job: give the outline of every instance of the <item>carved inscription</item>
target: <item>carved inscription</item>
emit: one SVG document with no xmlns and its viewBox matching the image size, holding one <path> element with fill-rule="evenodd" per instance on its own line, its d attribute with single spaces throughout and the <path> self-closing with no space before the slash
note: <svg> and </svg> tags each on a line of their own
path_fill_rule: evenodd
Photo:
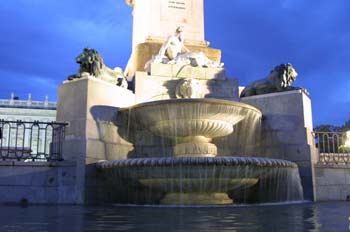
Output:
<svg viewBox="0 0 350 232">
<path fill-rule="evenodd" d="M 161 5 L 162 3 L 161 18 L 163 20 L 177 22 L 176 24 L 181 23 L 185 24 L 189 23 L 191 19 L 192 3 L 193 0 L 162 0 Z"/>
<path fill-rule="evenodd" d="M 176 9 L 181 10 L 186 10 L 186 1 L 173 0 L 169 0 L 168 3 L 168 8 Z"/>
</svg>

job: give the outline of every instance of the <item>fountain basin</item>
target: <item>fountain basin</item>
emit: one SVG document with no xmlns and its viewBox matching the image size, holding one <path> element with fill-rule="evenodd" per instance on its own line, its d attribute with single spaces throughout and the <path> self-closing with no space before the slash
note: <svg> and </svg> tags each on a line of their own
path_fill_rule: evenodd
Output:
<svg viewBox="0 0 350 232">
<path fill-rule="evenodd" d="M 254 114 L 258 117 L 261 117 L 261 112 L 256 108 L 247 104 L 231 101 L 215 99 L 170 99 L 166 100 L 156 101 L 139 104 L 124 110 L 130 113 L 133 122 L 138 123 L 144 129 L 149 131 L 155 135 L 164 137 L 171 138 L 175 141 L 174 152 L 174 156 L 201 157 L 213 157 L 217 155 L 217 149 L 215 144 L 210 143 L 213 138 L 226 136 L 232 133 L 236 124 L 245 119 L 246 115 Z"/>
<path fill-rule="evenodd" d="M 227 193 L 237 190 L 241 191 L 255 185 L 263 178 L 267 178 L 271 175 L 273 170 L 278 169 L 285 171 L 289 169 L 297 170 L 297 165 L 289 161 L 265 158 L 227 157 L 172 157 L 170 158 L 142 158 L 99 162 L 97 166 L 105 175 L 109 181 L 117 186 L 122 184 L 126 185 L 130 184 L 130 188 L 147 188 L 149 192 L 156 193 L 154 192 L 162 193 L 158 203 L 163 204 L 231 204 L 235 199 L 230 198 Z"/>
</svg>

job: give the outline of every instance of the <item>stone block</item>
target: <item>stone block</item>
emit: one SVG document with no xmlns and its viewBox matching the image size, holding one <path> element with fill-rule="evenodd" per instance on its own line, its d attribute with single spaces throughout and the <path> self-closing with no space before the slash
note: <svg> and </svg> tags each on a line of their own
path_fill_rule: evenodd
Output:
<svg viewBox="0 0 350 232">
<path fill-rule="evenodd" d="M 75 185 L 63 185 L 65 186 L 60 186 L 57 191 L 58 191 L 58 196 L 57 203 L 60 204 L 73 204 L 77 202 L 76 195 L 75 191 L 76 191 Z"/>
<path fill-rule="evenodd" d="M 336 166 L 333 167 L 329 166 L 315 165 L 315 173 L 316 193 L 318 201 L 341 200 L 346 200 L 350 193 L 350 181 L 349 177 L 350 173 L 350 167 L 342 166 L 344 167 Z"/>
<path fill-rule="evenodd" d="M 300 176 L 303 177 L 313 177 L 313 168 L 311 168 L 311 161 L 296 161 L 294 162 L 298 165 Z"/>
<path fill-rule="evenodd" d="M 118 128 L 111 122 L 110 123 L 106 122 L 97 122 L 97 125 L 99 133 L 99 139 L 105 142 L 118 142 L 119 136 L 118 132 Z"/>
<path fill-rule="evenodd" d="M 293 115 L 282 115 L 268 114 L 264 114 L 264 128 L 272 130 L 292 131 L 299 127 L 304 128 L 303 118 L 299 116 Z"/>
<path fill-rule="evenodd" d="M 344 167 L 345 181 L 346 184 L 350 186 L 350 167 Z"/>
<path fill-rule="evenodd" d="M 66 82 L 59 87 L 59 100 L 57 110 L 57 121 L 66 121 L 70 123 L 67 129 L 67 136 L 94 138 L 94 139 L 99 138 L 100 134 L 99 133 L 98 122 L 105 121 L 110 121 L 115 118 L 119 106 L 120 107 L 126 107 L 135 104 L 135 95 L 130 91 L 103 81 L 93 77 L 87 77 L 68 82 Z"/>
<path fill-rule="evenodd" d="M 340 187 L 342 187 L 337 185 L 329 186 L 321 186 L 317 185 L 316 188 L 316 192 L 317 200 L 320 201 L 331 201 L 338 200 L 342 199 L 342 195 Z M 344 200 L 347 198 L 343 198 Z"/>
<path fill-rule="evenodd" d="M 96 104 L 90 108 L 90 113 L 92 117 L 93 120 L 101 124 L 102 123 L 108 123 L 114 121 L 115 121 L 117 115 L 120 108 L 118 107 L 111 106 L 105 105 L 98 105 Z"/>
<path fill-rule="evenodd" d="M 311 102 L 309 97 L 304 94 L 301 90 L 292 90 L 294 91 L 289 91 L 277 93 L 273 93 L 241 98 L 241 101 L 245 103 L 250 104 L 258 108 L 262 111 L 263 115 L 267 117 L 276 116 L 294 117 L 302 119 L 302 124 L 300 125 L 308 129 L 313 129 L 312 121 L 312 117 Z"/>
<path fill-rule="evenodd" d="M 75 186 L 76 180 L 76 167 L 59 167 L 57 171 L 57 180 L 59 188 L 59 189 L 63 187 L 70 187 Z"/>
<path fill-rule="evenodd" d="M 67 126 L 65 131 L 66 139 L 84 139 L 86 136 L 86 119 L 75 119 L 77 120 L 73 120 L 69 121 L 68 126 Z"/>
<path fill-rule="evenodd" d="M 207 68 L 205 73 L 205 79 L 209 80 L 213 79 L 218 80 L 225 80 L 226 78 L 226 73 L 224 68 Z"/>
<path fill-rule="evenodd" d="M 91 156 L 86 156 L 85 163 L 89 165 L 92 164 L 96 163 L 102 160 L 105 160 L 104 154 L 103 157 L 101 154 L 101 157 L 95 156 L 93 156 L 89 157 Z M 83 173 L 84 175 L 85 173 L 85 169 Z"/>
<path fill-rule="evenodd" d="M 62 151 L 63 159 L 72 161 L 79 160 L 86 152 L 86 140 L 79 139 L 75 139 L 67 138 L 67 136 L 65 140 L 63 143 Z"/>
<path fill-rule="evenodd" d="M 153 76 L 158 77 L 181 78 L 194 78 L 200 80 L 210 80 L 214 79 L 219 80 L 224 80 L 226 79 L 225 72 L 224 68 L 211 68 L 193 67 L 189 65 L 170 64 L 154 63 L 151 66 L 150 71 L 151 69 L 150 75 Z"/>
<path fill-rule="evenodd" d="M 201 67 L 194 67 L 181 65 L 177 65 L 173 67 L 173 70 L 172 77 L 181 78 L 185 78 L 183 79 L 190 78 L 194 78 L 200 80 L 206 80 L 207 75 L 206 74 L 206 69 Z"/>
<path fill-rule="evenodd" d="M 130 145 L 126 145 L 111 143 L 106 143 L 106 160 L 121 160 L 126 159 L 133 154 L 134 150 L 134 147 Z"/>
<path fill-rule="evenodd" d="M 57 186 L 56 178 L 57 174 L 56 175 L 56 170 L 48 167 L 36 167 L 14 166 L 9 167 L 1 167 L 0 172 L 0 185 L 5 186 L 11 186 L 15 185 L 22 186 Z"/>
<path fill-rule="evenodd" d="M 226 79 L 226 80 L 219 81 L 221 80 L 216 80 L 206 81 L 206 82 L 202 87 L 204 97 L 208 98 L 212 98 L 229 100 L 238 101 L 238 80 L 236 79 Z"/>
<path fill-rule="evenodd" d="M 284 148 L 284 146 L 280 144 L 279 145 L 267 146 L 263 146 L 261 149 L 259 157 L 266 157 L 280 159 L 285 159 Z"/>
<path fill-rule="evenodd" d="M 170 64 L 154 63 L 152 63 L 150 67 L 150 75 L 153 76 L 168 77 L 172 77 L 176 76 L 176 72 L 174 76 L 173 67 L 175 65 Z"/>
<path fill-rule="evenodd" d="M 311 161 L 311 146 L 309 145 L 285 145 L 284 148 L 285 159 L 295 162 L 307 161 Z"/>
<path fill-rule="evenodd" d="M 86 138 L 91 139 L 99 139 L 103 136 L 101 132 L 102 132 L 102 128 L 101 128 L 99 123 L 94 120 L 86 120 L 85 123 L 86 129 L 85 127 L 86 133 Z"/>
<path fill-rule="evenodd" d="M 14 161 L 8 160 L 2 160 L 1 158 L 0 163 L 0 167 L 3 166 L 13 166 L 14 165 Z"/>
<path fill-rule="evenodd" d="M 135 158 L 142 157 L 150 158 L 153 157 L 169 157 L 173 156 L 173 147 L 165 146 L 137 146 L 139 147 L 135 147 Z"/>
<path fill-rule="evenodd" d="M 175 93 L 176 87 L 179 82 L 183 78 L 167 77 L 163 77 L 149 76 L 143 72 L 137 72 L 135 79 L 136 81 L 135 85 L 136 87 L 136 102 L 139 103 L 150 101 L 160 100 L 172 98 L 176 98 Z M 224 80 L 199 80 L 201 88 L 201 93 L 203 97 L 209 98 L 213 98 L 231 100 L 238 100 L 238 83 L 237 79 L 226 79 Z"/>
<path fill-rule="evenodd" d="M 241 101 L 254 106 L 261 110 L 263 115 L 262 126 L 262 135 L 261 150 L 270 157 L 277 158 L 280 152 L 280 158 L 296 162 L 298 165 L 304 191 L 304 199 L 313 199 L 314 184 L 313 173 L 314 151 L 311 149 L 314 144 L 312 136 L 313 125 L 312 125 L 311 102 L 308 96 L 300 90 L 294 90 L 285 92 L 273 93 L 241 98 Z"/>
<path fill-rule="evenodd" d="M 78 79 L 80 80 L 65 83 L 59 86 L 58 92 L 57 113 L 57 121 L 69 121 L 81 119 L 86 119 L 87 106 L 86 101 L 88 92 L 87 91 L 87 87 L 89 79 Z"/>
<path fill-rule="evenodd" d="M 341 168 L 315 168 L 315 178 L 317 186 L 322 185 L 346 185 L 347 183 L 345 171 L 345 169 Z"/>
<path fill-rule="evenodd" d="M 20 203 L 21 199 L 26 199 L 29 203 L 36 204 L 50 204 L 57 203 L 58 195 L 57 188 L 55 187 L 30 186 L 0 186 L 0 192 L 2 193 L 0 201 L 2 203 Z"/>
</svg>

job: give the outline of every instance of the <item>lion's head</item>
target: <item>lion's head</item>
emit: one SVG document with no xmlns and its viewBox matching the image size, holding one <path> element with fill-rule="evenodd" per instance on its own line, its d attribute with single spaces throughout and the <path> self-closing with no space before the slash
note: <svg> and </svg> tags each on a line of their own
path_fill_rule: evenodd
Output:
<svg viewBox="0 0 350 232">
<path fill-rule="evenodd" d="M 286 63 L 288 64 L 282 64 L 275 67 L 273 71 L 271 71 L 270 77 L 274 78 L 273 79 L 273 82 L 280 88 L 284 89 L 290 87 L 292 84 L 297 78 L 298 73 L 296 71 L 290 63 Z"/>
<path fill-rule="evenodd" d="M 79 73 L 87 72 L 91 75 L 98 76 L 99 72 L 100 74 L 100 69 L 102 69 L 104 64 L 103 61 L 103 60 L 99 53 L 94 49 L 88 48 L 84 48 L 83 52 L 77 57 L 76 56 L 76 61 L 79 65 L 80 63 L 80 68 Z"/>
<path fill-rule="evenodd" d="M 201 98 L 202 96 L 202 91 L 201 86 L 199 80 L 195 79 L 183 79 L 178 82 L 178 83 L 175 90 L 175 94 L 177 98 Z"/>
<path fill-rule="evenodd" d="M 240 96 L 243 97 L 251 96 L 270 93 L 286 91 L 290 90 L 303 89 L 305 93 L 309 93 L 304 89 L 299 87 L 295 87 L 291 86 L 293 82 L 297 79 L 297 75 L 298 75 L 296 71 L 290 63 L 282 64 L 275 67 L 266 78 L 252 82 L 241 92 Z"/>
</svg>

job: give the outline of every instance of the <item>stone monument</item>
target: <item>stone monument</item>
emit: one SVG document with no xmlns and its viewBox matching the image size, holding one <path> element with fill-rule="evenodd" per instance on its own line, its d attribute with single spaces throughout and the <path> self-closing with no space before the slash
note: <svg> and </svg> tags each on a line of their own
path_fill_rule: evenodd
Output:
<svg viewBox="0 0 350 232">
<path fill-rule="evenodd" d="M 143 71 L 146 62 L 159 52 L 161 46 L 168 37 L 175 31 L 177 27 L 181 26 L 185 28 L 186 34 L 185 44 L 188 50 L 202 52 L 210 59 L 216 62 L 220 63 L 221 57 L 221 51 L 213 48 L 208 48 L 209 43 L 204 39 L 204 7 L 203 0 L 126 0 L 126 3 L 133 8 L 133 31 L 132 52 L 125 72 L 129 79 L 134 77 L 136 71 Z"/>
<path fill-rule="evenodd" d="M 76 181 L 76 203 L 117 202 L 132 202 L 195 203 L 226 204 L 245 199 L 246 188 L 253 198 L 261 193 L 255 193 L 257 189 L 269 189 L 265 197 L 262 190 L 261 198 L 270 199 L 270 193 L 283 190 L 293 191 L 276 194 L 276 201 L 302 199 L 302 189 L 300 184 L 298 166 L 301 174 L 305 199 L 312 200 L 314 192 L 313 185 L 313 155 L 311 105 L 310 99 L 300 90 L 279 93 L 275 93 L 275 85 L 260 89 L 271 82 L 265 80 L 249 87 L 252 93 L 243 98 L 239 98 L 238 79 L 227 78 L 221 60 L 221 50 L 210 48 L 204 38 L 203 0 L 127 0 L 126 3 L 133 7 L 134 26 L 132 54 L 125 72 L 129 78 L 135 78 L 135 91 L 133 92 L 97 77 L 92 66 L 86 70 L 91 75 L 77 77 L 63 83 L 59 89 L 59 98 L 57 110 L 57 120 L 69 122 L 64 145 L 63 158 L 77 162 Z M 185 31 L 187 39 L 180 41 L 181 48 L 186 47 L 185 55 L 179 55 L 181 49 L 177 49 L 175 56 L 166 56 L 167 42 L 174 31 L 177 40 Z M 262 125 L 261 141 L 256 138 L 260 130 L 256 130 L 258 125 Z M 267 170 L 275 170 L 271 176 L 259 175 Z M 235 171 L 252 164 L 253 168 L 248 170 Z M 207 176 L 215 173 L 214 170 L 221 170 L 218 175 Z M 278 184 L 286 184 L 286 187 L 277 189 Z M 192 170 L 182 176 L 182 170 Z M 288 176 L 290 181 L 280 179 Z M 145 65 L 148 61 L 148 67 L 145 72 Z M 254 96 L 256 91 L 262 95 Z M 235 187 L 244 183 L 244 187 Z M 225 172 L 226 179 L 221 178 Z M 261 111 L 264 118 L 261 122 Z M 85 70 L 83 65 L 81 74 Z"/>
</svg>

